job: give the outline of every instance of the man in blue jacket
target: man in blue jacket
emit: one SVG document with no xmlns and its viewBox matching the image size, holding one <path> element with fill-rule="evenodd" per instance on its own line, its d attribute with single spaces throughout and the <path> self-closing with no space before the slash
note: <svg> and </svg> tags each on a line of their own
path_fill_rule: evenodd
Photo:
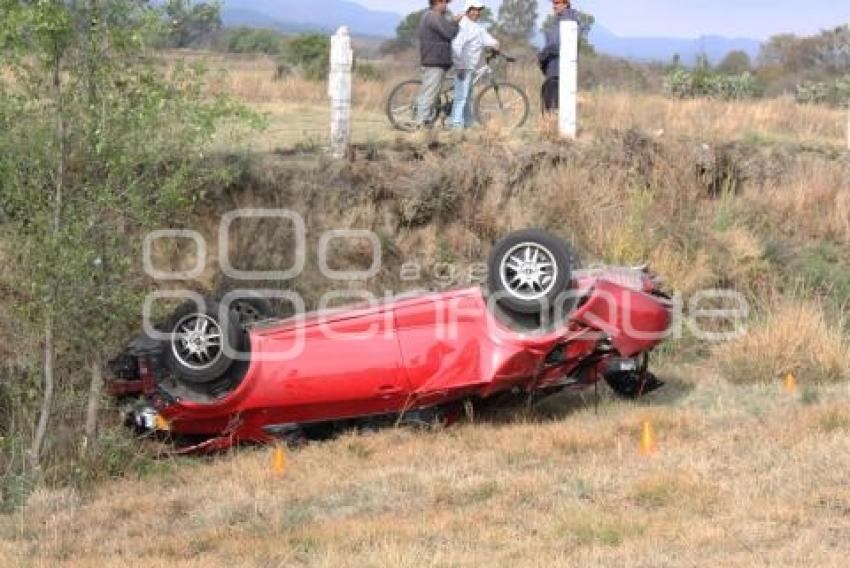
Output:
<svg viewBox="0 0 850 568">
<path fill-rule="evenodd" d="M 553 8 L 556 19 L 553 25 L 544 30 L 545 38 L 545 46 L 538 56 L 540 66 L 546 78 L 542 89 L 543 111 L 553 111 L 559 108 L 559 85 L 560 63 L 559 59 L 561 43 L 560 32 L 560 22 L 565 21 L 572 21 L 579 22 L 579 12 L 572 8 L 570 0 L 552 0 Z"/>
<path fill-rule="evenodd" d="M 457 16 L 451 20 L 446 18 L 449 0 L 429 0 L 430 9 L 426 12 L 421 21 L 418 34 L 419 38 L 422 73 L 422 82 L 417 101 L 417 124 L 421 126 L 430 124 L 434 118 L 434 105 L 438 97 L 446 73 L 452 65 L 452 41 L 458 33 L 459 28 L 458 23 L 463 14 Z"/>
</svg>

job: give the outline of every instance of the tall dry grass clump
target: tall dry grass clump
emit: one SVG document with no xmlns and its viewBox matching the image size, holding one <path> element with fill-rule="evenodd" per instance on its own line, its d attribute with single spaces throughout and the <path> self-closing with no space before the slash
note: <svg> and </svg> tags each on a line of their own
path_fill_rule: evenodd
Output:
<svg viewBox="0 0 850 568">
<path fill-rule="evenodd" d="M 584 94 L 580 112 L 582 122 L 586 128 L 597 131 L 609 128 L 625 129 L 633 128 L 672 135 L 696 136 L 711 140 L 732 140 L 750 136 L 773 136 L 785 140 L 809 140 L 830 144 L 840 144 L 844 140 L 846 119 L 842 110 L 816 105 L 799 105 L 791 98 L 751 101 L 721 101 L 708 99 L 674 100 L 659 95 L 599 90 Z"/>
<path fill-rule="evenodd" d="M 847 362 L 850 358 L 850 345 L 842 333 L 845 316 L 839 313 L 833 316 L 840 321 L 832 323 L 823 306 L 814 301 L 801 298 L 790 298 L 781 301 L 766 312 L 762 319 L 741 338 L 735 341 L 721 345 L 714 350 L 714 361 L 723 375 L 733 383 L 763 383 L 780 378 L 789 373 L 793 373 L 802 381 L 808 383 L 820 383 L 833 382 L 850 378 L 847 368 Z"/>
<path fill-rule="evenodd" d="M 665 283 L 672 289 L 680 293 L 685 297 L 689 297 L 699 290 L 710 286 L 718 280 L 712 265 L 711 255 L 705 249 L 688 247 L 677 242 L 672 238 L 666 238 L 650 251 L 649 260 L 652 270 L 662 276 Z"/>
<path fill-rule="evenodd" d="M 745 192 L 746 200 L 756 206 L 760 212 L 773 218 L 776 228 L 783 233 L 796 236 L 800 239 L 827 239 L 850 245 L 850 165 L 846 164 L 842 167 L 835 163 L 827 164 L 820 160 L 804 161 L 798 160 L 793 176 L 786 176 L 780 182 L 764 188 Z"/>
</svg>

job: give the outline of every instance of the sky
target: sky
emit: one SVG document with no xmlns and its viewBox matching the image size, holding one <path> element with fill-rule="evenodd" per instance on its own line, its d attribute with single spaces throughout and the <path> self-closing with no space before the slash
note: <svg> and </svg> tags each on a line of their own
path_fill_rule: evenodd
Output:
<svg viewBox="0 0 850 568">
<path fill-rule="evenodd" d="M 697 37 L 703 35 L 718 35 L 759 39 L 765 39 L 775 34 L 791 32 L 800 35 L 811 35 L 823 29 L 850 23 L 850 0 L 574 0 L 574 7 L 591 12 L 601 26 L 620 36 Z M 405 13 L 427 6 L 427 0 L 351 0 L 370 8 Z M 542 14 L 549 11 L 550 1 L 541 0 Z M 497 8 L 500 0 L 484 0 L 489 7 Z M 461 5 L 464 0 L 453 0 L 454 5 Z"/>
</svg>

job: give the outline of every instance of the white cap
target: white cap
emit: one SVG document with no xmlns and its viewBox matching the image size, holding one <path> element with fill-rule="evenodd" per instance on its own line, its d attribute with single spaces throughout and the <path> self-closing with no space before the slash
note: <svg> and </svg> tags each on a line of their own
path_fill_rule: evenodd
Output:
<svg viewBox="0 0 850 568">
<path fill-rule="evenodd" d="M 485 4 L 479 0 L 466 0 L 465 8 L 465 12 L 471 9 L 476 8 L 481 9 L 485 8 Z"/>
</svg>

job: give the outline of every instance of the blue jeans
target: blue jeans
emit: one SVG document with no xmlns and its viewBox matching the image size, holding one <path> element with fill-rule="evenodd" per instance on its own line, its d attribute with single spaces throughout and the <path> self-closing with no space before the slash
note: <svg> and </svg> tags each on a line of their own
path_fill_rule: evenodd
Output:
<svg viewBox="0 0 850 568">
<path fill-rule="evenodd" d="M 454 82 L 454 99 L 452 113 L 452 125 L 454 129 L 470 128 L 473 124 L 472 108 L 472 95 L 471 97 L 473 70 L 458 70 Z"/>
</svg>

